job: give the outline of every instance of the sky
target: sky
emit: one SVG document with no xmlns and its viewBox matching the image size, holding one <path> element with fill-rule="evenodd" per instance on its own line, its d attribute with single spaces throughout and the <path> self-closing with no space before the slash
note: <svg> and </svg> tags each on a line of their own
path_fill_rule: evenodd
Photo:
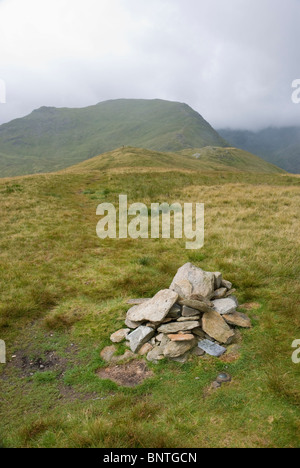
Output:
<svg viewBox="0 0 300 468">
<path fill-rule="evenodd" d="M 69 107 L 83 107 L 110 99 L 126 98 L 161 99 L 188 103 L 216 128 L 242 128 L 254 130 L 270 126 L 300 125 L 300 105 L 292 102 L 292 82 L 300 77 L 300 0 L 50 0 L 0 0 L 0 124 L 25 115 L 42 106 Z M 4 90 L 7 103 L 1 103 L 1 94 Z"/>
</svg>

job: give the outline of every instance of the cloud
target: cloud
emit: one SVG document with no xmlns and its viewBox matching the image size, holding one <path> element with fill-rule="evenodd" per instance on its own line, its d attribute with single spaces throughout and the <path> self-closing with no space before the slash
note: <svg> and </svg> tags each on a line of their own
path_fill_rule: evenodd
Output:
<svg viewBox="0 0 300 468">
<path fill-rule="evenodd" d="M 299 56 L 300 31 L 297 23 L 300 16 L 300 0 L 192 0 L 44 0 L 1 0 L 0 5 L 0 53 L 1 59 L 0 78 L 6 81 L 7 103 L 0 105 L 0 123 L 24 115 L 41 106 L 80 107 L 108 99 L 127 98 L 159 98 L 187 102 L 216 127 L 232 127 L 255 128 L 271 125 L 290 125 L 299 123 L 300 106 L 291 103 L 292 81 L 300 77 Z"/>
</svg>

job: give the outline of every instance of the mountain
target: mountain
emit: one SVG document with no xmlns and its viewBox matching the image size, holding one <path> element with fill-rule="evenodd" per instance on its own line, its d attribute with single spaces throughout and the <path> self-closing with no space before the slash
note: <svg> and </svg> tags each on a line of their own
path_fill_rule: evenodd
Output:
<svg viewBox="0 0 300 468">
<path fill-rule="evenodd" d="M 159 100 L 133 100 L 123 99 L 103 102 L 91 107 L 76 109 L 43 107 L 22 118 L 0 126 L 0 177 L 56 171 L 122 146 L 132 146 L 145 148 L 158 151 L 177 151 L 188 148 L 199 148 L 207 146 L 226 146 L 227 144 L 209 124 L 196 112 L 186 104 Z"/>
<path fill-rule="evenodd" d="M 68 172 L 103 171 L 114 169 L 134 168 L 149 169 L 152 171 L 164 169 L 173 170 L 185 170 L 207 172 L 215 171 L 224 172 L 249 172 L 277 174 L 286 172 L 258 157 L 239 149 L 233 148 L 211 147 L 207 147 L 196 150 L 186 150 L 176 153 L 164 153 L 130 147 L 125 147 L 108 152 L 78 164 L 66 170 Z"/>
<path fill-rule="evenodd" d="M 253 132 L 240 130 L 223 129 L 219 130 L 219 134 L 233 145 L 240 148 L 255 154 L 272 163 L 284 169 L 289 172 L 299 174 L 300 172 L 300 127 L 281 127 L 283 128 L 270 127 L 257 132 Z"/>
</svg>

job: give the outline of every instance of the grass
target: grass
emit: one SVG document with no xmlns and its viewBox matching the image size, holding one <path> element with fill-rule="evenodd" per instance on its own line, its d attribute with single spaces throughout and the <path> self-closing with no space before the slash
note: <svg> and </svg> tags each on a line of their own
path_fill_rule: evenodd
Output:
<svg viewBox="0 0 300 468">
<path fill-rule="evenodd" d="M 291 363 L 292 343 L 300 335 L 299 284 L 299 224 L 300 178 L 287 175 L 172 168 L 167 165 L 153 169 L 131 166 L 103 168 L 101 157 L 91 163 L 59 173 L 0 180 L 0 291 L 0 338 L 7 342 L 9 364 L 0 368 L 1 401 L 0 406 L 0 445 L 7 447 L 143 447 L 155 448 L 184 447 L 300 447 L 300 367 Z M 126 388 L 98 378 L 95 371 L 104 365 L 99 352 L 109 344 L 109 335 L 123 325 L 127 298 L 147 297 L 168 286 L 178 267 L 188 261 L 210 271 L 222 271 L 227 279 L 233 282 L 240 302 L 258 302 L 261 308 L 249 312 L 254 329 L 244 331 L 240 358 L 232 363 L 208 357 L 196 358 L 184 365 L 173 363 L 149 364 L 155 375 L 136 388 Z M 185 251 L 185 240 L 101 240 L 96 237 L 96 206 L 103 200 L 118 204 L 119 193 L 128 194 L 128 203 L 143 202 L 148 206 L 154 201 L 204 202 L 206 213 L 206 242 L 202 251 Z M 22 367 L 22 358 L 48 360 L 49 353 L 57 358 L 57 366 L 31 372 Z M 205 390 L 221 370 L 232 374 L 233 382 L 204 398 Z"/>
</svg>

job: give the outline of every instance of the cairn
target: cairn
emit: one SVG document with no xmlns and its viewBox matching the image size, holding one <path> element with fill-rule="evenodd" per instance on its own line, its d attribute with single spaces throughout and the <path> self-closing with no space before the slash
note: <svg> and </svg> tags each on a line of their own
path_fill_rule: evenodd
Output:
<svg viewBox="0 0 300 468">
<path fill-rule="evenodd" d="M 251 328 L 251 321 L 246 315 L 237 311 L 238 305 L 231 282 L 224 280 L 220 272 L 206 272 L 188 262 L 178 270 L 169 289 L 161 290 L 152 299 L 134 299 L 127 302 L 132 306 L 128 311 L 125 322 L 126 328 L 119 330 L 111 336 L 111 342 L 118 343 L 127 340 L 128 345 L 133 353 L 147 356 L 148 361 L 157 362 L 165 358 L 181 362 L 186 362 L 191 353 L 200 356 L 207 354 L 218 357 L 222 356 L 227 350 L 226 345 L 230 345 L 234 340 L 236 327 Z"/>
</svg>

